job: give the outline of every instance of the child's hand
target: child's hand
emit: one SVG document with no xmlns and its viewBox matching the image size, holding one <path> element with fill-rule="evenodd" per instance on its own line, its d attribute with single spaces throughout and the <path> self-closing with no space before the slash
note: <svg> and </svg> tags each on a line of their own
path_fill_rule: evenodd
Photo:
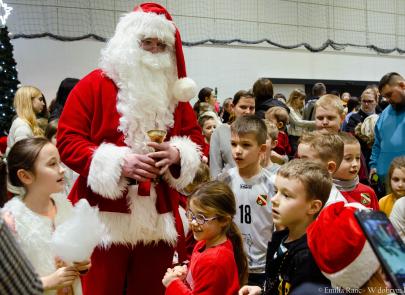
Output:
<svg viewBox="0 0 405 295">
<path fill-rule="evenodd" d="M 180 280 L 184 280 L 187 274 L 187 265 L 184 265 L 180 266 L 176 266 L 172 269 L 175 274 Z"/>
<path fill-rule="evenodd" d="M 262 294 L 262 291 L 260 287 L 256 286 L 252 286 L 244 285 L 239 291 L 238 295 L 258 295 Z"/>
<path fill-rule="evenodd" d="M 168 287 L 169 284 L 170 286 L 170 283 L 177 279 L 179 279 L 174 269 L 168 268 L 166 273 L 165 274 L 163 279 L 162 280 L 163 285 L 166 287 Z"/>
<path fill-rule="evenodd" d="M 79 274 L 74 266 L 67 266 L 69 267 L 64 267 L 58 268 L 55 272 L 48 276 L 44 277 L 41 278 L 43 284 L 44 290 L 54 289 L 58 289 L 63 287 L 70 286 L 72 285 L 74 281 L 79 275 Z"/>
<path fill-rule="evenodd" d="M 79 262 L 74 262 L 73 265 L 80 274 L 83 275 L 87 273 L 91 266 L 91 262 L 90 260 L 87 260 Z"/>
</svg>

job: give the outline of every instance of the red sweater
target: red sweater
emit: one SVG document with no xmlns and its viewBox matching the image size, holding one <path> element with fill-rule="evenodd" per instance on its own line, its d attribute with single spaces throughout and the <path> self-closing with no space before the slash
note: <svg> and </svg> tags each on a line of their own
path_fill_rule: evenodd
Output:
<svg viewBox="0 0 405 295">
<path fill-rule="evenodd" d="M 287 133 L 283 131 L 279 131 L 277 142 L 278 140 L 278 142 L 276 146 L 273 150 L 279 154 L 282 155 L 289 155 L 291 152 L 291 147 L 289 143 L 288 135 Z"/>
<path fill-rule="evenodd" d="M 354 190 L 350 191 L 341 191 L 342 195 L 346 198 L 348 202 L 355 202 L 360 203 L 366 207 L 370 208 L 374 210 L 379 210 L 379 205 L 378 200 L 374 191 L 371 187 L 370 187 L 361 183 L 359 183 L 355 188 Z"/>
<path fill-rule="evenodd" d="M 227 240 L 226 242 L 217 246 L 211 248 L 205 249 L 205 241 L 201 241 L 196 244 L 191 259 L 189 271 L 186 278 L 187 284 L 178 279 L 169 284 L 165 293 L 167 295 L 196 294 L 215 295 L 234 295 L 238 293 L 239 287 L 238 272 L 231 241 Z"/>
</svg>

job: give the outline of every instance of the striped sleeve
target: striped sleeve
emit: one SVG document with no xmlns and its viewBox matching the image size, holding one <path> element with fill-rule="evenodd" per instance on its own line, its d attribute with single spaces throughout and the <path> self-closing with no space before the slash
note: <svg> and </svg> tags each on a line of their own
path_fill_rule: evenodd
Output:
<svg viewBox="0 0 405 295">
<path fill-rule="evenodd" d="M 0 262 L 1 260 L 0 269 L 0 294 L 29 294 L 36 295 L 43 294 L 42 284 L 38 276 L 33 269 L 33 267 L 17 244 L 15 240 L 4 221 L 0 217 Z"/>
</svg>

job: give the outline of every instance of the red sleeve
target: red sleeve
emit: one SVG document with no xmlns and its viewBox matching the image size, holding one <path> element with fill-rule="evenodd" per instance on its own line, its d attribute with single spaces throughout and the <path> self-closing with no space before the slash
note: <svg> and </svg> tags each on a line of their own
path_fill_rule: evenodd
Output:
<svg viewBox="0 0 405 295">
<path fill-rule="evenodd" d="M 217 265 L 219 261 L 215 261 L 212 259 L 206 259 L 202 260 L 199 260 L 199 264 L 198 267 L 194 268 L 193 275 L 194 284 L 195 282 L 194 290 L 190 290 L 182 281 L 178 280 L 173 281 L 167 288 L 165 294 L 170 295 L 185 295 L 190 294 L 197 295 L 223 295 L 228 293 L 230 286 L 226 283 L 227 279 L 225 272 L 222 267 Z"/>
<path fill-rule="evenodd" d="M 201 128 L 198 124 L 196 116 L 189 102 L 179 102 L 176 112 L 181 112 L 181 117 L 182 119 L 180 123 L 181 125 L 181 129 L 180 134 L 188 136 L 195 143 L 201 147 L 201 151 L 205 156 L 209 157 L 209 145 L 205 141 L 202 132 Z M 175 116 L 176 118 L 176 113 Z"/>
<path fill-rule="evenodd" d="M 284 132 L 285 138 L 285 150 L 287 155 L 290 155 L 291 153 L 291 147 L 289 141 L 288 134 Z"/>
<path fill-rule="evenodd" d="M 231 251 L 221 249 L 214 251 L 207 255 L 202 254 L 197 261 L 194 262 L 196 250 L 201 244 L 197 243 L 193 255 L 190 269 L 194 284 L 193 291 L 183 282 L 179 280 L 174 281 L 167 287 L 165 295 L 184 295 L 188 294 L 199 295 L 215 295 L 236 294 L 239 288 L 239 284 L 237 276 L 233 278 L 233 274 L 237 274 L 236 265 Z"/>
<path fill-rule="evenodd" d="M 71 92 L 68 98 L 58 124 L 57 139 L 57 145 L 63 162 L 69 167 L 83 176 L 87 176 L 89 171 L 93 151 L 97 148 L 97 144 L 91 141 L 91 135 L 93 116 L 95 112 L 96 99 L 96 95 L 93 91 L 93 83 L 95 83 L 95 72 L 93 72 L 81 80 Z"/>
</svg>

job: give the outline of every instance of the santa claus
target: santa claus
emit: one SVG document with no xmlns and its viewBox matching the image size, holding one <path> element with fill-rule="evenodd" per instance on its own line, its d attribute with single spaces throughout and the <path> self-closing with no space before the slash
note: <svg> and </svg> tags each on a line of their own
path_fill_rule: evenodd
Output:
<svg viewBox="0 0 405 295">
<path fill-rule="evenodd" d="M 90 73 L 80 81 L 70 94 L 59 122 L 57 143 L 63 162 L 80 174 L 69 196 L 73 203 L 85 197 L 90 204 L 99 207 L 101 217 L 108 229 L 102 245 L 95 250 L 91 258 L 92 266 L 89 272 L 83 279 L 84 294 L 123 294 L 124 290 L 129 294 L 164 294 L 161 280 L 166 270 L 171 264 L 175 245 L 181 256 L 184 242 L 184 234 L 178 211 L 179 191 L 191 182 L 200 163 L 201 149 L 206 149 L 196 118 L 188 100 L 195 95 L 196 85 L 186 75 L 180 35 L 165 7 L 152 3 L 143 3 L 119 21 L 114 35 L 102 52 L 100 68 Z M 148 135 L 149 130 L 159 130 L 168 131 L 164 143 L 152 143 Z"/>
</svg>

